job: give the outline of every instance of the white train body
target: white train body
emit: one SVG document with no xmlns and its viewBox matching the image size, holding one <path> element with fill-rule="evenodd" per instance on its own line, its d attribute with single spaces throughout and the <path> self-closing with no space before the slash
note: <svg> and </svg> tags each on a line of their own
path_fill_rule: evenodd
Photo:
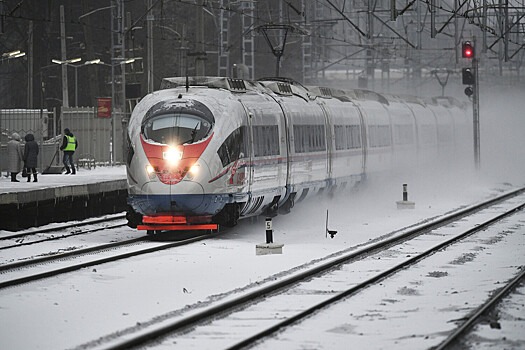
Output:
<svg viewBox="0 0 525 350">
<path fill-rule="evenodd" d="M 317 87 L 307 88 L 286 80 L 266 80 L 255 82 L 222 78 L 196 78 L 187 83 L 181 78 L 165 79 L 162 89 L 146 96 L 135 108 L 129 122 L 129 152 L 127 166 L 130 211 L 128 217 L 131 226 L 141 225 L 142 217 L 168 216 L 189 224 L 214 223 L 234 226 L 239 218 L 263 214 L 288 213 L 295 203 L 320 192 L 333 191 L 358 183 L 367 173 L 391 168 L 395 165 L 432 159 L 455 150 L 466 150 L 471 143 L 471 125 L 465 109 L 459 102 L 449 98 L 432 99 L 406 98 L 378 94 L 362 90 L 346 91 Z"/>
</svg>

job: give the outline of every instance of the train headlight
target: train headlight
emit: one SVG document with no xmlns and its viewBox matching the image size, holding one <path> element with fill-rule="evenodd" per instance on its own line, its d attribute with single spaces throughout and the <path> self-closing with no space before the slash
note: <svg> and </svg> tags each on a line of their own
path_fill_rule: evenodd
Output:
<svg viewBox="0 0 525 350">
<path fill-rule="evenodd" d="M 148 175 L 149 178 L 152 179 L 155 177 L 155 170 L 153 166 L 148 164 L 146 167 L 146 171 Z"/>
<path fill-rule="evenodd" d="M 177 148 L 170 147 L 164 152 L 163 153 L 163 159 L 168 161 L 168 162 L 172 164 L 176 164 L 178 161 L 182 159 L 182 151 L 175 149 Z"/>
<path fill-rule="evenodd" d="M 188 179 L 192 180 L 196 177 L 195 176 L 199 175 L 200 170 L 201 172 L 201 168 L 200 164 L 196 163 L 192 165 L 188 171 Z"/>
</svg>

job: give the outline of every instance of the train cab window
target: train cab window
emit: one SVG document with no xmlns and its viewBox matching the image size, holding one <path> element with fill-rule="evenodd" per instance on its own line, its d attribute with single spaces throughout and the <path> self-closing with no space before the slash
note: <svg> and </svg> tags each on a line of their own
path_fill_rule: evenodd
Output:
<svg viewBox="0 0 525 350">
<path fill-rule="evenodd" d="M 170 113 L 156 116 L 147 120 L 143 127 L 143 133 L 146 139 L 163 144 L 175 145 L 190 144 L 204 139 L 209 133 L 211 129 L 211 124 L 206 120 L 196 115 L 177 113 Z"/>
<path fill-rule="evenodd" d="M 245 140 L 247 127 L 243 126 L 233 131 L 219 148 L 218 155 L 221 160 L 222 165 L 225 166 L 247 155 L 246 150 Z"/>
</svg>

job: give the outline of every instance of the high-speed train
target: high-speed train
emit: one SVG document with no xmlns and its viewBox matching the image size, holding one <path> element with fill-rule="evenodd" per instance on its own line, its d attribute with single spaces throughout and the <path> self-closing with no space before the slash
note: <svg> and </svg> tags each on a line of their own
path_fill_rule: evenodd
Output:
<svg viewBox="0 0 525 350">
<path fill-rule="evenodd" d="M 258 215 L 274 216 L 279 213 L 288 213 L 295 204 L 319 193 L 330 193 L 357 184 L 369 173 L 389 169 L 395 166 L 438 159 L 442 155 L 467 149 L 470 143 L 472 126 L 465 104 L 451 98 L 421 98 L 380 94 L 365 90 L 344 90 L 322 87 L 307 87 L 287 79 L 273 78 L 251 81 L 219 77 L 165 78 L 160 89 L 144 97 L 136 106 L 129 121 L 127 167 L 128 193 L 128 225 L 152 233 L 163 230 L 217 229 L 217 225 L 234 226 L 242 218 Z"/>
</svg>

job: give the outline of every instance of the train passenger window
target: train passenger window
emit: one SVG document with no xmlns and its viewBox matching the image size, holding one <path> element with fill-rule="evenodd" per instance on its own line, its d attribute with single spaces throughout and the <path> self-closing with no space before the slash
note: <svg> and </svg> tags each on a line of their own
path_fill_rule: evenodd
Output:
<svg viewBox="0 0 525 350">
<path fill-rule="evenodd" d="M 294 125 L 293 129 L 294 135 L 294 142 L 295 152 L 297 153 L 301 153 L 305 152 L 305 145 L 304 138 L 305 134 L 298 125 Z"/>
<path fill-rule="evenodd" d="M 420 128 L 420 142 L 423 144 L 435 144 L 436 142 L 436 131 L 434 126 L 432 125 L 422 125 Z"/>
<path fill-rule="evenodd" d="M 325 125 L 293 125 L 294 138 L 294 142 L 295 152 L 298 153 L 326 151 L 326 144 Z"/>
<path fill-rule="evenodd" d="M 221 160 L 222 165 L 225 166 L 247 155 L 246 151 L 245 138 L 246 132 L 247 130 L 245 126 L 241 126 L 241 127 L 235 130 L 228 136 L 224 142 L 219 148 L 218 155 Z"/>
<path fill-rule="evenodd" d="M 336 150 L 340 150 L 360 148 L 361 146 L 361 136 L 360 134 L 359 125 L 334 125 L 335 138 Z"/>
<path fill-rule="evenodd" d="M 268 156 L 279 155 L 280 153 L 279 131 L 277 125 L 258 125 L 253 127 L 254 151 L 254 157 L 264 156 Z"/>
<path fill-rule="evenodd" d="M 360 129 L 359 125 L 347 125 L 347 134 L 349 138 L 349 145 L 348 143 L 349 148 L 353 149 L 357 148 L 361 148 L 361 136 Z"/>
<path fill-rule="evenodd" d="M 395 125 L 394 128 L 396 144 L 401 145 L 406 145 L 413 144 L 414 142 L 414 135 L 412 125 Z"/>
<path fill-rule="evenodd" d="M 452 141 L 453 139 L 453 129 L 452 125 L 450 125 L 438 124 L 438 139 L 440 143 L 447 143 Z"/>
<path fill-rule="evenodd" d="M 390 125 L 371 125 L 368 127 L 369 141 L 371 147 L 386 147 L 391 145 Z"/>
<path fill-rule="evenodd" d="M 211 124 L 206 120 L 195 115 L 176 113 L 164 114 L 153 117 L 147 120 L 143 127 L 143 133 L 146 138 L 152 141 L 164 144 L 177 145 L 188 143 L 193 143 L 204 139 L 209 133 L 211 129 Z"/>
</svg>

